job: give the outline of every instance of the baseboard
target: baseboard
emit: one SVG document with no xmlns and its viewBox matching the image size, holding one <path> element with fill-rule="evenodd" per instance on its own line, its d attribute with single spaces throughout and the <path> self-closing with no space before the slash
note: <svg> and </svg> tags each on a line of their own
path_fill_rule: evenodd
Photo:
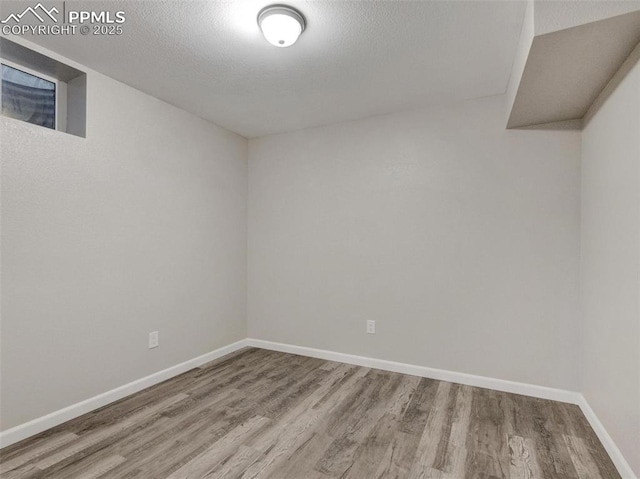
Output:
<svg viewBox="0 0 640 479">
<path fill-rule="evenodd" d="M 612 460 L 618 471 L 623 479 L 638 479 L 628 463 L 615 443 L 583 395 L 579 393 L 579 399 L 578 404 L 590 424 Z"/>
<path fill-rule="evenodd" d="M 231 344 L 142 378 L 75 404 L 7 430 L 0 432 L 0 448 L 8 446 L 70 420 L 166 380 L 238 350 L 248 345 L 246 339 Z"/>
<path fill-rule="evenodd" d="M 295 354 L 361 366 L 423 377 L 512 393 L 574 404 L 578 404 L 581 395 L 576 392 L 498 379 L 403 363 L 323 350 L 249 338 L 247 342 L 247 346 Z"/>
<path fill-rule="evenodd" d="M 618 448 L 581 393 L 558 389 L 456 372 L 390 361 L 287 344 L 255 339 L 246 339 L 247 346 L 294 354 L 384 370 L 473 386 L 568 403 L 578 405 L 600 440 L 617 468 L 623 479 L 638 479 Z"/>
<path fill-rule="evenodd" d="M 616 466 L 623 479 L 638 479 L 599 419 L 582 394 L 575 392 L 528 384 L 402 363 L 306 347 L 249 338 L 231 344 L 101 394 L 10 429 L 0 432 L 0 448 L 8 446 L 142 390 L 245 347 L 253 347 L 300 355 L 378 369 L 457 383 L 574 404 L 579 406 Z"/>
</svg>

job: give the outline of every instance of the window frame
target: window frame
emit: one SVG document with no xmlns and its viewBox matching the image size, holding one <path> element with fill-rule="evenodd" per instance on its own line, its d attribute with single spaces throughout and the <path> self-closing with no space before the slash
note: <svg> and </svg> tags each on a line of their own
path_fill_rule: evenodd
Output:
<svg viewBox="0 0 640 479">
<path fill-rule="evenodd" d="M 66 113 L 65 109 L 66 101 L 66 84 L 60 81 L 56 78 L 42 73 L 36 70 L 24 66 L 18 63 L 0 57 L 0 64 L 39 78 L 54 84 L 55 95 L 54 118 L 54 126 L 53 130 L 60 131 L 64 131 L 67 125 L 62 123 L 63 114 L 66 119 Z M 1 106 L 1 94 L 0 97 L 0 112 L 2 111 Z M 44 126 L 31 123 L 35 126 L 43 127 Z M 44 127 L 44 128 L 51 129 L 51 128 Z"/>
</svg>

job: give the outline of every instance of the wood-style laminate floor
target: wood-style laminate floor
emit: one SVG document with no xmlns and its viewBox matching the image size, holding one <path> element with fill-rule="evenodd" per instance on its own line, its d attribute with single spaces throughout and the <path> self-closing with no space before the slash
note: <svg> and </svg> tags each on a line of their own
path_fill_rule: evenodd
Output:
<svg viewBox="0 0 640 479">
<path fill-rule="evenodd" d="M 311 479 L 344 478 L 406 478 L 477 479 L 502 478 L 613 479 L 621 477 L 577 406 L 478 388 L 259 349 L 247 349 L 181 375 L 0 451 L 1 478 L 83 478 L 142 478 L 159 479 L 242 478 Z"/>
</svg>

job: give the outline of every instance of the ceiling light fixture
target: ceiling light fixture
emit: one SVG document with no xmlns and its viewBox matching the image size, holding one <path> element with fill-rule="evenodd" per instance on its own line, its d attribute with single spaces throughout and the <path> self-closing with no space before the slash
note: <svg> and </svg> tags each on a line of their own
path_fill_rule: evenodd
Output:
<svg viewBox="0 0 640 479">
<path fill-rule="evenodd" d="M 273 45 L 279 47 L 287 47 L 293 45 L 304 30 L 306 25 L 305 17 L 298 11 L 291 7 L 284 5 L 271 5 L 262 9 L 259 13 L 257 18 L 258 24 L 266 40 Z"/>
</svg>

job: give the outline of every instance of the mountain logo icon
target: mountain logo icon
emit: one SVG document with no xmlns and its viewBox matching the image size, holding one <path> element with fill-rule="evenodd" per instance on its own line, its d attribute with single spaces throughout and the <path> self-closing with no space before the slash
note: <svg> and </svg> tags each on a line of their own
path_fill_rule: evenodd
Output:
<svg viewBox="0 0 640 479">
<path fill-rule="evenodd" d="M 54 7 L 48 10 L 39 2 L 35 7 L 27 7 L 22 13 L 18 14 L 13 13 L 8 16 L 5 20 L 0 21 L 0 23 L 5 24 L 12 20 L 17 23 L 20 23 L 24 16 L 28 13 L 30 13 L 38 19 L 41 23 L 45 23 L 45 15 L 47 16 L 57 24 L 58 21 L 54 14 L 59 14 L 59 10 Z"/>
</svg>

